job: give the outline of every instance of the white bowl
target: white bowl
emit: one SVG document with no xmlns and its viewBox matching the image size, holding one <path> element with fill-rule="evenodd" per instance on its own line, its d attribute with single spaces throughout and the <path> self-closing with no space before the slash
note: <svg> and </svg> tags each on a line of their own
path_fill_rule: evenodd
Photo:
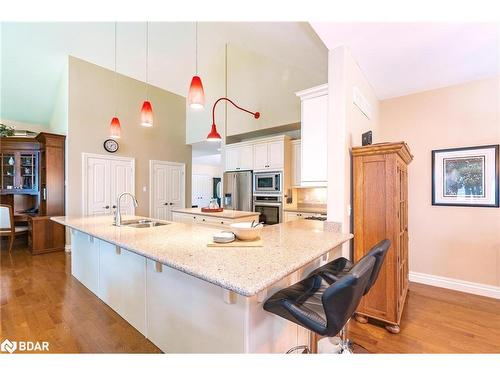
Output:
<svg viewBox="0 0 500 375">
<path fill-rule="evenodd" d="M 230 225 L 232 231 L 239 240 L 248 241 L 259 239 L 260 237 L 263 226 L 262 223 L 252 227 L 252 222 L 237 222 L 239 223 L 234 223 Z"/>
</svg>

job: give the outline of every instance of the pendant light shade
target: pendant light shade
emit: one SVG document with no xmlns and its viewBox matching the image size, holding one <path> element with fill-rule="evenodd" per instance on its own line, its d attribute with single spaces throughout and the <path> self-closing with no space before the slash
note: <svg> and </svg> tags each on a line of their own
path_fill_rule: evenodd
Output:
<svg viewBox="0 0 500 375">
<path fill-rule="evenodd" d="M 141 113 L 141 126 L 146 127 L 152 127 L 153 125 L 153 114 L 152 107 L 150 102 L 146 100 L 143 104 L 142 106 Z"/>
<path fill-rule="evenodd" d="M 115 139 L 119 139 L 121 135 L 121 127 L 119 119 L 117 117 L 113 117 L 111 121 L 109 129 L 110 133 L 110 137 Z"/>
<path fill-rule="evenodd" d="M 188 104 L 191 108 L 196 109 L 200 109 L 204 108 L 205 102 L 205 96 L 203 86 L 201 79 L 198 75 L 198 24 L 196 21 L 196 32 L 195 30 L 196 38 L 196 57 L 195 55 L 196 63 L 196 72 L 191 81 L 191 82 L 188 94 Z"/>
<path fill-rule="evenodd" d="M 188 103 L 191 108 L 197 109 L 204 108 L 205 102 L 205 96 L 202 82 L 200 77 L 195 74 L 192 79 L 189 90 L 188 97 Z"/>
<path fill-rule="evenodd" d="M 212 124 L 210 133 L 209 133 L 207 137 L 207 141 L 209 141 L 214 142 L 221 141 L 221 135 L 217 132 L 216 125 L 214 124 Z"/>
</svg>

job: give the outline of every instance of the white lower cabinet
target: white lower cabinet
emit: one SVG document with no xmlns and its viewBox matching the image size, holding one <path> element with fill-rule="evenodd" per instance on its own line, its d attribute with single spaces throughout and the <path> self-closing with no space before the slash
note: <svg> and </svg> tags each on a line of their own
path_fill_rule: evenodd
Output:
<svg viewBox="0 0 500 375">
<path fill-rule="evenodd" d="M 98 297 L 119 314 L 140 332 L 145 335 L 146 331 L 146 258 L 127 250 L 123 249 L 104 241 L 100 241 L 99 282 Z"/>
<path fill-rule="evenodd" d="M 210 226 L 223 228 L 227 228 L 230 224 L 238 222 L 252 222 L 253 220 L 258 221 L 259 219 L 259 213 L 255 213 L 255 216 L 251 216 L 235 219 L 230 219 L 204 215 L 183 213 L 177 212 L 173 212 L 172 217 L 172 221 L 182 223 L 193 224 L 197 224 Z"/>
<path fill-rule="evenodd" d="M 71 241 L 71 245 L 72 249 L 71 254 L 71 274 L 77 279 L 86 287 L 95 294 L 97 294 L 99 281 L 99 240 L 84 233 L 72 230 Z"/>
</svg>

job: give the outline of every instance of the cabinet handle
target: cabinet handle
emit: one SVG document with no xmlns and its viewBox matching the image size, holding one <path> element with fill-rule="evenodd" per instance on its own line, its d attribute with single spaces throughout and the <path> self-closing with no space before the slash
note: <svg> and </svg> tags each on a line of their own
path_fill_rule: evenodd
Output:
<svg viewBox="0 0 500 375">
<path fill-rule="evenodd" d="M 166 203 L 165 201 L 164 205 L 168 205 L 167 201 Z"/>
<path fill-rule="evenodd" d="M 47 199 L 47 189 L 44 187 L 42 191 L 42 199 L 45 200 Z"/>
<path fill-rule="evenodd" d="M 204 222 L 207 220 L 203 219 L 201 220 Z"/>
<path fill-rule="evenodd" d="M 109 209 L 111 207 L 108 205 L 102 207 L 105 209 Z"/>
<path fill-rule="evenodd" d="M 170 202 L 169 205 L 174 205 L 174 203 Z"/>
</svg>

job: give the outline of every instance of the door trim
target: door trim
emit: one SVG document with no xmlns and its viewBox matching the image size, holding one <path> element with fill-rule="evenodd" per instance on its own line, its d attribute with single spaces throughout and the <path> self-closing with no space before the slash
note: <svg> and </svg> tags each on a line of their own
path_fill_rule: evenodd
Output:
<svg viewBox="0 0 500 375">
<path fill-rule="evenodd" d="M 82 211 L 83 215 L 88 216 L 87 209 L 87 183 L 88 177 L 87 173 L 88 159 L 91 158 L 96 158 L 108 160 L 120 161 L 124 161 L 131 162 L 132 166 L 132 171 L 133 187 L 131 192 L 135 197 L 135 186 L 136 182 L 135 175 L 135 158 L 132 157 L 118 156 L 103 154 L 98 154 L 82 152 Z"/>
<path fill-rule="evenodd" d="M 182 183 L 181 190 L 181 202 L 183 209 L 185 206 L 185 195 L 186 179 L 186 175 L 185 171 L 186 167 L 185 163 L 174 162 L 157 160 L 150 160 L 149 163 L 149 217 L 153 217 L 152 214 L 152 207 L 153 201 L 152 197 L 153 177 L 153 169 L 154 165 L 161 164 L 165 165 L 172 166 L 182 167 L 183 178 L 181 179 Z"/>
</svg>

